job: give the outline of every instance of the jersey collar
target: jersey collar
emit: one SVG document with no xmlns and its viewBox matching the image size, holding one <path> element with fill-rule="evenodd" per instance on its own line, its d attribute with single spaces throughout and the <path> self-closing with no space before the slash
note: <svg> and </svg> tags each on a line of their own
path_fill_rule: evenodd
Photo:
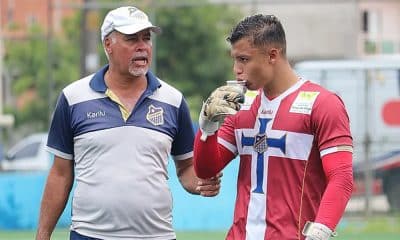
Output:
<svg viewBox="0 0 400 240">
<path fill-rule="evenodd" d="M 107 89 L 105 82 L 104 76 L 109 67 L 108 63 L 107 65 L 103 66 L 99 71 L 95 73 L 90 81 L 90 86 L 94 91 L 98 92 L 105 93 Z M 146 91 L 150 91 L 153 92 L 158 88 L 162 85 L 161 84 L 157 77 L 150 71 L 146 72 L 146 76 L 148 84 L 147 89 Z"/>
</svg>

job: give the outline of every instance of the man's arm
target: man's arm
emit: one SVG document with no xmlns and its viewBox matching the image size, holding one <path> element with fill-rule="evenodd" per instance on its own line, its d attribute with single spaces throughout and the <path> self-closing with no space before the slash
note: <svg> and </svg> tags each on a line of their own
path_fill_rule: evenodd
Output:
<svg viewBox="0 0 400 240">
<path fill-rule="evenodd" d="M 64 209 L 66 204 L 73 184 L 74 174 L 73 165 L 73 161 L 64 159 L 59 157 L 55 156 L 54 162 L 50 170 L 47 180 L 41 204 L 38 229 L 37 228 L 36 240 L 49 240 L 57 222 Z"/>
<path fill-rule="evenodd" d="M 327 185 L 322 197 L 315 220 L 315 224 L 308 225 L 304 230 L 308 229 L 310 233 L 306 239 L 309 240 L 328 240 L 344 212 L 346 205 L 350 198 L 352 192 L 353 184 L 352 157 L 352 138 L 350 129 L 349 118 L 343 102 L 340 97 L 331 93 L 326 94 L 322 94 L 320 99 L 316 103 L 312 111 L 311 118 L 312 126 L 316 141 L 322 157 L 322 164 L 324 173 L 327 181 Z"/>
<path fill-rule="evenodd" d="M 328 181 L 327 186 L 322 198 L 315 221 L 327 225 L 329 228 L 334 229 L 340 220 L 352 193 L 353 187 L 352 152 L 341 151 L 341 152 L 330 153 L 322 157 L 323 168 Z"/>
<path fill-rule="evenodd" d="M 346 206 L 351 196 L 353 185 L 352 156 L 352 152 L 342 151 L 328 154 L 322 157 L 323 168 L 327 179 L 327 186 L 322 198 L 315 221 L 304 228 L 303 233 L 306 237 L 306 240 L 327 240 L 332 236 L 335 228 L 343 214 Z"/>
<path fill-rule="evenodd" d="M 214 176 L 224 168 L 235 156 L 234 154 L 224 147 L 218 143 L 217 138 L 217 134 L 212 135 L 207 137 L 206 141 L 201 141 L 201 133 L 199 130 L 195 137 L 194 152 L 194 168 L 197 176 L 202 178 L 206 178 Z"/>
<path fill-rule="evenodd" d="M 223 174 L 220 173 L 213 177 L 207 179 L 203 179 L 197 178 L 194 171 L 193 164 L 193 158 L 182 160 L 175 160 L 176 169 L 178 178 L 181 184 L 186 191 L 193 194 L 199 194 L 203 196 L 210 197 L 215 196 L 219 193 L 220 185 L 220 179 Z"/>
</svg>

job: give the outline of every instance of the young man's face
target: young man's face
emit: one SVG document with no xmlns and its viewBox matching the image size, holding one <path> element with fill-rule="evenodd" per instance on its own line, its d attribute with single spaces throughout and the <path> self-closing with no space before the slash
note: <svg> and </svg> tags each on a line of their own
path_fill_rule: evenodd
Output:
<svg viewBox="0 0 400 240">
<path fill-rule="evenodd" d="M 256 90 L 264 87 L 264 85 L 268 84 L 272 76 L 272 68 L 269 63 L 269 56 L 267 53 L 267 51 L 252 45 L 248 38 L 243 38 L 232 44 L 231 51 L 231 55 L 234 61 L 233 70 L 237 80 L 243 80 L 247 81 L 247 88 L 250 90 Z"/>
<path fill-rule="evenodd" d="M 141 76 L 146 74 L 150 67 L 152 59 L 152 48 L 151 35 L 150 30 L 146 29 L 137 33 L 129 35 L 124 34 L 117 32 L 112 33 L 115 40 L 109 39 L 111 43 L 107 46 L 111 48 L 110 58 L 110 62 L 117 68 L 121 71 L 128 71 L 132 75 L 136 77 Z"/>
</svg>

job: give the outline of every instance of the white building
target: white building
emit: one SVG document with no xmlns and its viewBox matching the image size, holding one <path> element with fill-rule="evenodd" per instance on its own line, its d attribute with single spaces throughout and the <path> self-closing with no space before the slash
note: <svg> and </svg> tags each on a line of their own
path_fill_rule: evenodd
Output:
<svg viewBox="0 0 400 240">
<path fill-rule="evenodd" d="M 287 33 L 288 55 L 291 60 L 295 62 L 306 59 L 337 59 L 363 57 L 375 54 L 400 54 L 400 0 L 279 0 L 209 0 L 212 2 L 240 6 L 243 10 L 245 15 L 253 13 L 275 14 L 282 22 Z"/>
</svg>

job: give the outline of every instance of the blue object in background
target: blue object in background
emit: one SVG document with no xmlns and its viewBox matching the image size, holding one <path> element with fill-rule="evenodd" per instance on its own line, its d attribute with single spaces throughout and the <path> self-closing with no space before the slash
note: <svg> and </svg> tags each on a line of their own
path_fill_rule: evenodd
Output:
<svg viewBox="0 0 400 240">
<path fill-rule="evenodd" d="M 173 198 L 173 221 L 174 229 L 178 231 L 197 230 L 227 230 L 232 223 L 233 219 L 234 204 L 236 197 L 236 186 L 239 163 L 238 159 L 234 159 L 223 171 L 223 174 L 220 193 L 215 197 L 204 197 L 197 195 L 192 195 L 187 193 L 180 184 L 176 176 L 176 173 L 173 161 L 170 161 L 168 168 L 170 179 L 169 181 Z"/>
<path fill-rule="evenodd" d="M 44 186 L 47 176 L 47 172 L 12 172 L 8 173 L 2 172 L 0 175 L 0 229 L 13 230 L 20 229 L 22 230 L 35 229 L 38 223 L 40 203 L 44 188 Z M 60 219 L 58 226 L 68 226 L 70 222 L 70 201 L 67 207 Z"/>
<path fill-rule="evenodd" d="M 168 166 L 170 186 L 173 198 L 173 223 L 175 230 L 179 231 L 196 230 L 227 230 L 232 223 L 234 203 L 236 196 L 236 185 L 239 162 L 236 158 L 225 170 L 224 168 L 220 194 L 217 197 L 207 198 L 187 193 L 180 184 L 177 178 L 174 164 L 171 159 Z M 48 172 L 0 172 L 0 229 L 11 230 L 29 230 L 36 229 L 38 223 L 40 204 Z M 71 203 L 71 196 L 57 226 L 66 228 L 70 225 Z"/>
</svg>

